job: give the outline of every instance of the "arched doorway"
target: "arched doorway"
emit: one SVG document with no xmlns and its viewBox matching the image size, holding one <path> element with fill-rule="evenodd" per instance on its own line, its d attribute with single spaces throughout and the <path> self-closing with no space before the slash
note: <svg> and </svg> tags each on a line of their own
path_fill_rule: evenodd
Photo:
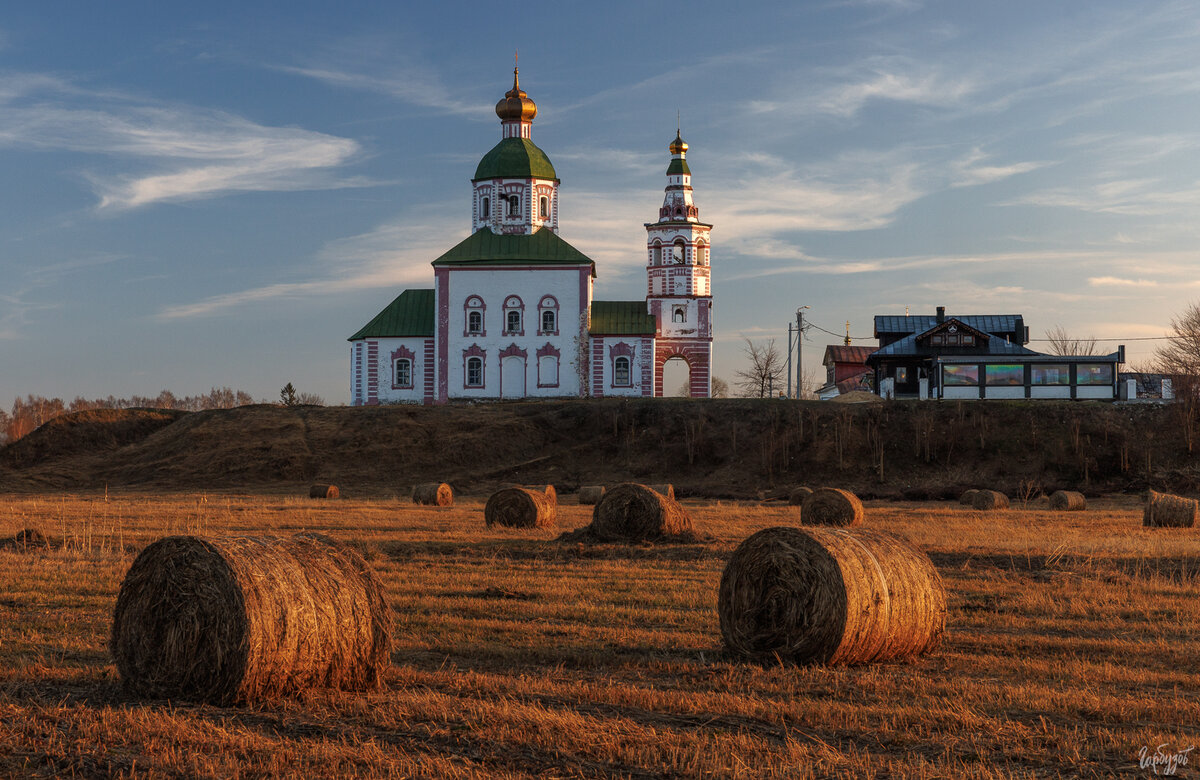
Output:
<svg viewBox="0 0 1200 780">
<path fill-rule="evenodd" d="M 524 357 L 513 355 L 501 359 L 501 398 L 523 398 L 526 394 L 526 362 Z"/>
<path fill-rule="evenodd" d="M 691 370 L 689 364 L 683 357 L 675 356 L 664 362 L 662 370 L 662 397 L 690 397 L 690 378 Z"/>
</svg>

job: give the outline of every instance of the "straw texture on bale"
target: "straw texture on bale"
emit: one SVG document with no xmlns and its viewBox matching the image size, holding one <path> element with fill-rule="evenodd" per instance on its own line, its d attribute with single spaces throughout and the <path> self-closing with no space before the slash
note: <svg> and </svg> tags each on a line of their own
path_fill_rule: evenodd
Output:
<svg viewBox="0 0 1200 780">
<path fill-rule="evenodd" d="M 445 483 L 425 483 L 414 486 L 412 497 L 413 503 L 424 505 L 441 506 L 452 506 L 454 502 L 454 495 L 451 486 Z"/>
<path fill-rule="evenodd" d="M 221 705 L 252 702 L 316 687 L 362 690 L 376 687 L 389 661 L 391 615 L 378 580 L 359 554 L 321 535 L 301 534 L 291 538 L 170 536 L 147 546 L 132 564 L 120 588 L 113 617 L 110 650 L 123 683 L 130 692 L 143 697 L 203 701 Z"/>
<path fill-rule="evenodd" d="M 789 505 L 798 506 L 803 504 L 804 499 L 811 495 L 814 491 L 810 488 L 806 486 L 801 486 L 792 490 L 789 495 Z"/>
<path fill-rule="evenodd" d="M 1143 517 L 1143 525 L 1147 527 L 1193 527 L 1196 521 L 1197 511 L 1197 500 L 1161 493 L 1151 490 L 1148 495 Z"/>
<path fill-rule="evenodd" d="M 606 492 L 593 511 L 593 518 L 589 528 L 597 538 L 607 541 L 651 541 L 678 538 L 688 538 L 694 535 L 694 527 L 692 519 L 676 501 L 650 486 L 632 483 L 625 483 L 616 486 Z"/>
<path fill-rule="evenodd" d="M 1010 505 L 1008 497 L 1003 493 L 992 490 L 985 489 L 978 490 L 972 498 L 972 507 L 977 510 L 982 510 L 986 511 L 991 510 L 1008 509 Z"/>
<path fill-rule="evenodd" d="M 852 492 L 840 489 L 823 487 L 815 490 L 802 501 L 801 520 L 805 525 L 857 526 L 862 523 L 864 515 L 862 503 Z"/>
<path fill-rule="evenodd" d="M 1048 500 L 1049 508 L 1058 511 L 1081 511 L 1086 510 L 1087 506 L 1086 498 L 1081 493 L 1074 491 L 1065 491 L 1059 490 L 1051 494 Z"/>
<path fill-rule="evenodd" d="M 545 492 L 533 489 L 520 487 L 503 488 L 492 494 L 485 505 L 484 514 L 487 527 L 498 525 L 503 527 L 522 528 L 541 528 L 552 527 L 556 524 L 557 506 Z"/>
<path fill-rule="evenodd" d="M 675 492 L 672 484 L 656 484 L 648 486 L 649 488 L 671 500 L 675 500 Z"/>
<path fill-rule="evenodd" d="M 969 489 L 961 494 L 959 501 L 960 505 L 972 506 L 975 495 L 979 493 L 979 490 L 975 489 Z"/>
<path fill-rule="evenodd" d="M 759 531 L 739 544 L 722 573 L 718 596 L 719 623 L 725 644 L 733 653 L 761 660 L 788 659 L 798 663 L 859 664 L 908 657 L 936 650 L 943 635 L 946 616 L 946 594 L 941 579 L 928 557 L 907 541 L 888 532 L 860 529 L 774 527 Z"/>
<path fill-rule="evenodd" d="M 599 502 L 605 493 L 605 486 L 581 486 L 579 490 L 578 497 L 579 504 L 584 505 L 593 505 Z"/>
<path fill-rule="evenodd" d="M 310 498 L 331 499 L 336 499 L 340 497 L 340 493 L 339 489 L 336 485 L 316 484 L 311 486 L 309 496 Z"/>
</svg>

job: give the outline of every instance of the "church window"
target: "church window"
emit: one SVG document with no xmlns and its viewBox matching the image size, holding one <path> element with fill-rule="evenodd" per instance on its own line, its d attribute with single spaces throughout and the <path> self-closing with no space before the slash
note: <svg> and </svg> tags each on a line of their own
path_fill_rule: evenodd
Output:
<svg viewBox="0 0 1200 780">
<path fill-rule="evenodd" d="M 696 254 L 697 264 L 702 265 L 708 265 L 708 250 L 706 245 L 702 243 L 698 243 L 696 249 Z"/>
<path fill-rule="evenodd" d="M 538 357 L 538 387 L 557 387 L 559 384 L 558 371 L 559 373 L 559 356 L 551 354 L 546 354 Z"/>
<path fill-rule="evenodd" d="M 523 303 L 518 296 L 510 296 L 505 300 L 504 307 L 504 331 L 505 335 L 523 335 Z"/>
<path fill-rule="evenodd" d="M 538 321 L 539 327 L 538 335 L 558 335 L 558 313 L 559 305 L 555 297 L 550 295 L 547 295 L 542 297 L 538 305 L 539 311 L 539 317 Z"/>
<path fill-rule="evenodd" d="M 476 336 L 487 335 L 484 326 L 484 314 L 486 307 L 482 299 L 478 296 L 469 296 L 464 305 L 466 313 L 465 318 L 465 323 L 464 336 Z"/>
<path fill-rule="evenodd" d="M 518 195 L 511 195 L 507 197 L 507 216 L 512 217 L 520 216 L 520 201 Z"/>
<path fill-rule="evenodd" d="M 686 323 L 686 307 L 680 306 L 673 309 L 673 322 L 678 323 Z"/>
<path fill-rule="evenodd" d="M 483 387 L 483 366 L 482 359 L 478 357 L 470 357 L 466 363 L 466 381 L 465 383 L 467 387 Z"/>
<path fill-rule="evenodd" d="M 661 242 L 655 241 L 652 251 L 653 265 L 662 265 L 662 247 Z"/>
<path fill-rule="evenodd" d="M 614 359 L 613 377 L 613 384 L 616 386 L 631 386 L 630 358 L 625 356 L 621 356 Z"/>
<path fill-rule="evenodd" d="M 540 199 L 540 215 L 542 220 L 548 220 L 550 216 L 549 209 L 549 199 L 543 195 Z"/>
<path fill-rule="evenodd" d="M 490 199 L 486 196 L 482 198 L 481 211 L 482 216 L 481 218 L 485 220 L 490 219 Z"/>
<path fill-rule="evenodd" d="M 405 358 L 400 358 L 395 361 L 394 384 L 399 387 L 412 387 L 412 363 L 411 359 Z"/>
<path fill-rule="evenodd" d="M 674 242 L 673 249 L 673 258 L 675 263 L 680 264 L 684 263 L 686 254 L 685 242 L 681 239 L 679 239 Z"/>
</svg>

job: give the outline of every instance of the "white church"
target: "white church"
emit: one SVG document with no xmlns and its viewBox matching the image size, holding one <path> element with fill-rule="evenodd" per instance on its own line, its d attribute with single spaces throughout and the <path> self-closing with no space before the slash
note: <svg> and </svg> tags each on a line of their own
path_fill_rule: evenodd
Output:
<svg viewBox="0 0 1200 780">
<path fill-rule="evenodd" d="M 663 364 L 678 357 L 689 367 L 688 388 L 692 397 L 711 396 L 712 320 L 709 225 L 700 221 L 693 197 L 685 144 L 678 133 L 671 145 L 664 201 L 656 221 L 648 223 L 646 299 L 634 301 L 592 300 L 596 268 L 593 260 L 559 237 L 559 179 L 547 155 L 531 141 L 531 126 L 538 108 L 520 87 L 515 68 L 513 87 L 497 105 L 503 139 L 480 160 L 472 180 L 472 235 L 433 260 L 434 288 L 405 290 L 351 338 L 351 388 L 353 405 L 400 403 L 438 404 L 456 400 L 570 397 L 663 396 Z"/>
</svg>

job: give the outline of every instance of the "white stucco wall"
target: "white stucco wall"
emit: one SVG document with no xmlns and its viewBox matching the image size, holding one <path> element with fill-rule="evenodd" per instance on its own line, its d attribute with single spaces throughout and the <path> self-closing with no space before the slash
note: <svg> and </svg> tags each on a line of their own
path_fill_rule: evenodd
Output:
<svg viewBox="0 0 1200 780">
<path fill-rule="evenodd" d="M 653 394 L 654 340 L 648 337 L 634 336 L 598 336 L 592 338 L 593 345 L 598 344 L 601 348 L 599 360 L 593 363 L 592 369 L 600 380 L 599 396 L 608 397 L 638 397 Z M 631 386 L 614 386 L 614 357 L 613 348 L 619 345 L 626 345 L 632 350 L 631 359 Z"/>
<path fill-rule="evenodd" d="M 377 394 L 379 403 L 422 403 L 425 396 L 425 371 L 427 364 L 425 358 L 425 338 L 382 338 L 376 340 L 379 346 L 377 372 L 378 385 Z M 394 353 L 402 347 L 412 353 L 412 388 L 407 388 L 394 386 Z"/>
<path fill-rule="evenodd" d="M 510 372 L 523 364 L 524 375 L 523 392 L 525 397 L 580 396 L 582 388 L 579 369 L 581 347 L 586 348 L 586 320 L 580 318 L 590 301 L 589 268 L 574 266 L 529 269 L 455 268 L 450 270 L 448 283 L 447 394 L 450 398 L 503 398 L 501 352 L 514 346 L 526 352 L 524 360 L 505 363 L 509 389 L 519 386 Z M 548 345 L 559 351 L 558 386 L 539 386 L 538 351 Z M 484 363 L 484 387 L 465 387 L 465 349 L 481 349 Z M 476 295 L 485 303 L 483 334 L 466 335 L 466 301 Z M 558 302 L 558 335 L 540 333 L 540 304 L 547 294 Z M 517 334 L 505 333 L 505 302 L 514 295 L 523 303 L 522 315 L 523 333 Z M 587 303 L 580 307 L 581 293 Z"/>
</svg>

